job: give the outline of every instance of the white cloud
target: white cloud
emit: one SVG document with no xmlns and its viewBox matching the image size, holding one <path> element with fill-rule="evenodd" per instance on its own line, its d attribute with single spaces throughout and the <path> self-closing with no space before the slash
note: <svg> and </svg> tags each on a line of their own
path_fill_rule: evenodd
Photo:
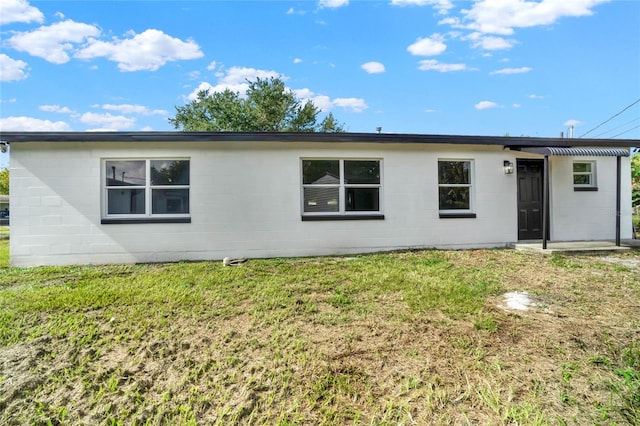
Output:
<svg viewBox="0 0 640 426">
<path fill-rule="evenodd" d="M 493 75 L 503 75 L 516 74 L 527 73 L 533 70 L 529 67 L 520 67 L 518 68 L 505 68 L 491 72 L 490 74 Z"/>
<path fill-rule="evenodd" d="M 26 62 L 19 60 L 12 59 L 12 58 L 5 54 L 0 54 L 0 81 L 6 82 L 11 81 L 16 81 L 24 79 L 28 77 L 28 74 L 26 70 L 28 66 Z"/>
<path fill-rule="evenodd" d="M 439 111 L 436 109 L 426 109 L 425 112 L 428 113 L 434 113 Z"/>
<path fill-rule="evenodd" d="M 305 15 L 307 12 L 304 10 L 297 10 L 293 8 L 289 8 L 286 13 L 288 15 Z"/>
<path fill-rule="evenodd" d="M 514 28 L 521 28 L 552 24 L 562 17 L 572 17 L 587 16 L 593 14 L 592 7 L 609 0 L 543 0 L 539 1 L 519 0 L 482 0 L 474 2 L 472 9 L 463 10 L 464 20 L 470 22 L 464 27 L 484 33 L 506 35 L 514 34 Z"/>
<path fill-rule="evenodd" d="M 414 43 L 410 45 L 407 49 L 412 55 L 421 56 L 431 56 L 438 55 L 444 52 L 447 47 L 444 43 L 441 35 L 436 33 L 430 37 L 424 38 L 420 38 Z"/>
<path fill-rule="evenodd" d="M 254 69 L 255 68 L 237 67 L 233 67 L 226 70 L 226 74 L 222 72 L 215 74 L 219 79 L 215 86 L 207 82 L 203 82 L 185 98 L 190 101 L 196 99 L 199 91 L 206 90 L 213 92 L 221 92 L 228 89 L 234 92 L 238 92 L 243 96 L 249 86 L 246 80 L 253 81 L 258 78 L 267 79 L 272 77 L 281 79 L 285 81 L 289 78 L 275 71 Z"/>
<path fill-rule="evenodd" d="M 368 108 L 368 106 L 364 100 L 359 98 L 337 98 L 332 101 L 333 105 L 343 108 L 352 110 L 356 112 L 362 112 L 363 110 Z"/>
<path fill-rule="evenodd" d="M 111 132 L 118 131 L 118 129 L 114 128 L 93 128 L 91 129 L 86 129 L 85 132 Z"/>
<path fill-rule="evenodd" d="M 441 14 L 447 14 L 450 9 L 453 8 L 453 4 L 451 0 L 392 0 L 391 3 L 392 5 L 401 6 L 411 6 L 413 5 L 418 6 L 422 6 L 429 5 L 434 7 Z"/>
<path fill-rule="evenodd" d="M 87 46 L 77 52 L 74 56 L 80 59 L 89 59 L 99 57 L 105 57 L 110 60 L 118 63 L 118 68 L 122 71 L 155 71 L 170 61 L 195 59 L 204 56 L 197 43 L 192 40 L 184 41 L 170 36 L 161 31 L 153 29 L 148 29 L 142 33 L 136 34 L 127 39 L 121 39 L 115 38 L 112 42 L 107 42 L 91 39 Z"/>
<path fill-rule="evenodd" d="M 307 88 L 302 88 L 304 89 L 294 89 L 294 93 L 296 97 L 304 100 L 309 99 L 314 96 L 314 92 Z"/>
<path fill-rule="evenodd" d="M 484 36 L 480 37 L 473 42 L 473 47 L 482 49 L 487 50 L 499 50 L 508 49 L 514 46 L 514 42 L 513 41 L 505 39 L 501 37 L 491 36 Z"/>
<path fill-rule="evenodd" d="M 151 110 L 147 107 L 142 105 L 120 104 L 116 105 L 112 104 L 103 104 L 102 109 L 110 111 L 115 111 L 119 112 L 123 114 L 136 114 L 148 116 L 151 115 L 169 115 L 168 111 L 159 109 L 155 110 Z"/>
<path fill-rule="evenodd" d="M 545 96 L 533 94 L 530 94 L 528 97 L 531 99 L 543 99 L 544 97 Z"/>
<path fill-rule="evenodd" d="M 452 63 L 452 64 L 441 63 L 436 60 L 423 60 L 419 62 L 418 70 L 427 71 L 433 70 L 441 72 L 447 72 L 467 70 L 466 64 L 456 64 Z"/>
<path fill-rule="evenodd" d="M 247 80 L 252 81 L 258 78 L 264 79 L 275 78 L 279 78 L 285 81 L 289 78 L 273 70 L 262 70 L 244 67 L 231 67 L 226 71 L 226 75 L 222 75 L 220 81 L 221 84 L 226 84 L 233 85 L 241 83 L 246 83 Z"/>
<path fill-rule="evenodd" d="M 189 102 L 196 99 L 197 95 L 200 91 L 207 90 L 211 93 L 224 91 L 226 89 L 239 93 L 244 96 L 249 85 L 246 81 L 254 81 L 258 78 L 265 79 L 274 78 L 278 78 L 286 82 L 289 78 L 275 71 L 241 67 L 233 67 L 224 72 L 217 73 L 218 81 L 215 86 L 208 82 L 203 82 L 184 99 Z M 312 101 L 315 106 L 324 112 L 331 110 L 334 106 L 352 110 L 357 112 L 361 112 L 368 107 L 363 99 L 355 98 L 340 98 L 332 99 L 325 95 L 317 95 L 311 90 L 307 88 L 299 89 L 294 89 L 286 88 L 292 91 L 299 100 L 304 101 L 308 100 Z"/>
<path fill-rule="evenodd" d="M 511 105 L 513 106 L 511 107 L 516 108 L 520 108 L 521 106 L 521 104 L 515 103 Z"/>
<path fill-rule="evenodd" d="M 569 127 L 572 126 L 576 126 L 582 124 L 582 122 L 578 120 L 574 119 L 570 119 L 565 122 L 564 125 Z"/>
<path fill-rule="evenodd" d="M 90 125 L 100 125 L 106 128 L 119 130 L 134 127 L 136 120 L 132 118 L 121 116 L 115 116 L 108 113 L 101 114 L 97 113 L 88 112 L 81 115 L 79 119 L 82 123 Z"/>
<path fill-rule="evenodd" d="M 453 27 L 461 27 L 460 20 L 458 17 L 447 17 L 442 19 L 436 24 L 441 25 L 449 25 Z"/>
<path fill-rule="evenodd" d="M 70 59 L 68 52 L 73 49 L 73 43 L 80 43 L 90 37 L 94 37 L 99 35 L 100 31 L 96 26 L 75 22 L 71 20 L 67 20 L 53 24 L 49 26 L 43 26 L 35 30 L 28 32 L 18 32 L 7 40 L 7 44 L 18 51 L 23 51 L 35 56 L 42 58 L 49 62 L 57 64 L 67 63 Z"/>
<path fill-rule="evenodd" d="M 321 111 L 326 112 L 332 109 L 334 105 L 333 102 L 329 96 L 323 95 L 316 95 L 318 96 L 314 96 L 310 99 L 316 107 L 320 109 Z"/>
<path fill-rule="evenodd" d="M 490 101 L 480 101 L 482 102 L 478 102 L 474 107 L 479 110 L 489 109 L 490 108 L 494 108 L 498 106 L 498 104 L 494 102 Z"/>
<path fill-rule="evenodd" d="M 335 8 L 346 6 L 349 4 L 349 0 L 319 0 L 318 4 L 320 7 Z"/>
<path fill-rule="evenodd" d="M 42 105 L 37 108 L 40 110 L 48 112 L 52 112 L 64 114 L 72 114 L 75 112 L 74 111 L 67 107 L 63 107 L 58 105 Z"/>
<path fill-rule="evenodd" d="M 5 131 L 67 131 L 71 130 L 70 126 L 66 123 L 62 121 L 53 122 L 48 120 L 43 120 L 35 118 L 22 116 L 16 117 L 12 117 L 0 118 L 0 130 Z"/>
<path fill-rule="evenodd" d="M 297 98 L 303 101 L 310 100 L 319 109 L 324 112 L 331 110 L 334 107 L 339 107 L 352 110 L 355 112 L 360 112 L 369 107 L 364 100 L 359 98 L 337 98 L 332 100 L 329 96 L 323 95 L 315 95 L 314 92 L 307 88 L 303 89 L 296 89 L 294 92 Z"/>
<path fill-rule="evenodd" d="M 361 67 L 363 70 L 370 74 L 383 73 L 385 72 L 385 65 L 379 62 L 372 61 L 370 62 L 364 63 Z"/>
<path fill-rule="evenodd" d="M 207 70 L 213 71 L 216 67 L 217 66 L 217 62 L 215 61 L 213 61 L 207 66 Z"/>
<path fill-rule="evenodd" d="M 294 58 L 293 63 L 296 64 L 303 62 L 303 60 L 299 58 Z"/>
<path fill-rule="evenodd" d="M 42 23 L 44 20 L 44 16 L 40 10 L 34 7 L 29 5 L 28 1 L 24 0 L 3 0 L 0 4 L 0 25 L 4 25 L 16 22 L 28 23 L 33 22 Z"/>
</svg>

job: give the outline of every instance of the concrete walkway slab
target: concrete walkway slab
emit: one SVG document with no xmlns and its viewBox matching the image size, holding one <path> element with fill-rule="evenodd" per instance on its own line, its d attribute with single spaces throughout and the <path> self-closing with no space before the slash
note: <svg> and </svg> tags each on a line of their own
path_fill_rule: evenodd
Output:
<svg viewBox="0 0 640 426">
<path fill-rule="evenodd" d="M 511 244 L 511 247 L 517 250 L 536 252 L 546 254 L 565 254 L 578 253 L 582 254 L 608 252 L 626 251 L 634 249 L 640 249 L 640 240 L 627 240 L 621 241 L 621 246 L 616 246 L 614 241 L 547 241 L 547 249 L 543 249 L 541 240 L 535 241 L 523 241 Z"/>
</svg>

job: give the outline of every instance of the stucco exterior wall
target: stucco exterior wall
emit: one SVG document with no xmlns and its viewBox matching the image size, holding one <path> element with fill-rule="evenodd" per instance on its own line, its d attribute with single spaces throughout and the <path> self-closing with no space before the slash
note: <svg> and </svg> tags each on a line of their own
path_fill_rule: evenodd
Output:
<svg viewBox="0 0 640 426">
<path fill-rule="evenodd" d="M 553 186 L 550 194 L 551 216 L 551 239 L 561 241 L 584 240 L 615 240 L 616 200 L 616 157 L 550 157 L 551 182 Z M 628 239 L 632 237 L 630 159 L 626 157 L 621 157 L 621 238 Z M 574 161 L 593 161 L 596 165 L 596 175 L 597 191 L 574 191 L 572 167 Z"/>
<path fill-rule="evenodd" d="M 266 257 L 340 254 L 426 247 L 449 248 L 500 247 L 517 240 L 516 174 L 505 175 L 502 168 L 503 160 L 515 161 L 528 155 L 495 147 L 458 145 L 330 143 L 148 143 L 23 143 L 12 144 L 11 171 L 11 264 L 18 266 L 52 264 L 119 263 L 219 259 L 226 257 Z M 101 224 L 103 196 L 103 159 L 174 158 L 190 158 L 190 223 Z M 381 201 L 384 220 L 301 221 L 301 158 L 382 159 L 382 186 Z M 613 239 L 615 228 L 611 210 L 615 205 L 615 159 L 598 159 L 598 192 L 574 194 L 571 182 L 570 159 L 553 159 L 552 167 L 554 189 L 552 195 L 552 239 Z M 474 168 L 475 218 L 439 219 L 437 163 L 439 159 L 473 159 Z M 630 197 L 623 200 L 623 239 L 631 234 Z M 629 176 L 629 159 L 624 159 L 623 176 Z M 624 183 L 623 194 L 630 194 L 629 184 Z"/>
</svg>

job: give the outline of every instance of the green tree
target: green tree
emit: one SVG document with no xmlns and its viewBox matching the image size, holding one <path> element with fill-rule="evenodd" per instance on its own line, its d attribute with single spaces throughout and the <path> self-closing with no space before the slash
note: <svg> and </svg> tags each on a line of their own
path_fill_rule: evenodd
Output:
<svg viewBox="0 0 640 426">
<path fill-rule="evenodd" d="M 198 91 L 196 99 L 183 106 L 176 106 L 176 116 L 168 119 L 174 127 L 186 131 L 240 131 L 273 132 L 344 132 L 343 125 L 337 122 L 331 112 L 318 124 L 318 117 L 321 111 L 309 100 L 304 102 L 296 98 L 294 93 L 286 87 L 280 78 L 259 79 L 255 81 L 248 81 L 249 86 L 245 97 L 228 89 L 221 92 L 211 93 L 207 90 Z"/>
<path fill-rule="evenodd" d="M 9 169 L 7 168 L 3 168 L 5 169 L 0 170 L 0 194 L 7 195 L 9 194 Z"/>
</svg>

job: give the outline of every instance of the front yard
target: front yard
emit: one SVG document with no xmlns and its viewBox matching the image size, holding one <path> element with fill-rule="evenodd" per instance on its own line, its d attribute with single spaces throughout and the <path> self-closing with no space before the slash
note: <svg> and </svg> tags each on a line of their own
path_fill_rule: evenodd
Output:
<svg viewBox="0 0 640 426">
<path fill-rule="evenodd" d="M 224 267 L 218 262 L 80 267 L 0 268 L 0 423 L 5 424 L 351 424 L 513 424 L 528 425 L 640 424 L 640 252 L 598 256 L 548 257 L 509 250 L 425 251 L 342 257 L 252 260 L 240 267 Z M 526 310 L 505 307 L 505 292 L 526 292 L 534 304 Z M 0 241 L 5 254 L 9 241 Z"/>
</svg>

